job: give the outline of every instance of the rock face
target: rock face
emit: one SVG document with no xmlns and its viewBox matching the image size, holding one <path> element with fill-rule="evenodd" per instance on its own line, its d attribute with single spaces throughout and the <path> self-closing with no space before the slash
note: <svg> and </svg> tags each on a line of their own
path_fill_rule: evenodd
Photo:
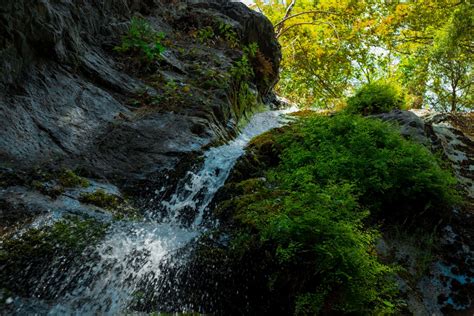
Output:
<svg viewBox="0 0 474 316">
<path fill-rule="evenodd" d="M 384 120 L 394 121 L 399 124 L 401 133 L 405 136 L 421 143 L 436 152 L 440 152 L 452 168 L 459 182 L 459 191 L 464 199 L 464 204 L 459 208 L 453 209 L 451 223 L 441 226 L 442 236 L 433 260 L 422 277 L 415 278 L 416 282 L 404 279 L 400 279 L 402 292 L 406 294 L 409 312 L 416 315 L 465 315 L 472 314 L 474 307 L 472 303 L 474 299 L 474 203 L 474 113 L 440 113 L 423 110 L 401 111 L 396 110 L 376 116 Z M 414 240 L 396 240 L 390 240 L 386 250 L 404 258 L 402 262 L 408 262 L 408 271 L 412 269 L 419 253 L 412 250 Z M 409 272 L 413 276 L 417 272 Z"/>
<path fill-rule="evenodd" d="M 208 1 L 138 0 L 29 1 L 7 0 L 0 3 L 0 163 L 16 169 L 57 166 L 74 169 L 81 168 L 94 177 L 130 181 L 151 179 L 175 168 L 188 157 L 200 152 L 203 147 L 227 138 L 233 134 L 238 122 L 250 108 L 236 108 L 233 104 L 233 81 L 228 73 L 234 62 L 240 58 L 243 46 L 256 42 L 265 60 L 271 63 L 272 71 L 266 81 L 257 76 L 250 84 L 263 100 L 276 81 L 281 56 L 271 23 L 263 16 L 249 9 L 241 3 L 219 0 Z M 122 56 L 114 50 L 128 29 L 132 16 L 140 16 L 147 20 L 154 30 L 165 33 L 163 57 L 146 69 L 135 67 L 133 58 Z M 230 26 L 237 36 L 238 45 L 230 45 L 225 42 L 223 34 L 204 40 L 199 36 L 199 31 L 209 26 L 215 29 L 224 24 Z M 144 99 L 163 96 L 152 106 Z M 137 103 L 147 103 L 143 106 L 133 106 Z"/>
</svg>

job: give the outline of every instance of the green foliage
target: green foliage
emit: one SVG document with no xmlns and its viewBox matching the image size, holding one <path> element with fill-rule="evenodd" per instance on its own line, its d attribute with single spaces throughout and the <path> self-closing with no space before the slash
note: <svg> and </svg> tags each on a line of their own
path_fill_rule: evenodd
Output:
<svg viewBox="0 0 474 316">
<path fill-rule="evenodd" d="M 359 209 L 353 187 L 349 184 L 331 184 L 323 187 L 306 181 L 302 183 L 303 187 L 293 190 L 273 182 L 265 188 L 254 187 L 252 191 L 240 198 L 241 208 L 236 218 L 243 224 L 257 231 L 261 243 L 273 245 L 275 259 L 283 271 L 282 275 L 275 271 L 272 288 L 278 288 L 278 282 L 294 273 L 294 279 L 304 268 L 305 280 L 299 280 L 297 286 L 300 290 L 296 293 L 295 312 L 300 315 L 310 315 L 323 313 L 325 303 L 336 297 L 330 310 L 347 313 L 352 312 L 369 312 L 375 310 L 391 311 L 381 303 L 386 300 L 390 300 L 395 293 L 395 286 L 392 279 L 392 269 L 379 262 L 374 254 L 374 243 L 378 235 L 375 230 L 363 229 L 362 222 L 369 213 Z"/>
<path fill-rule="evenodd" d="M 165 51 L 165 47 L 162 45 L 162 41 L 165 37 L 164 33 L 155 31 L 146 19 L 133 17 L 127 34 L 122 37 L 122 42 L 120 46 L 115 47 L 115 50 L 122 53 L 130 53 L 137 54 L 149 62 L 157 60 L 161 58 L 161 54 Z"/>
<path fill-rule="evenodd" d="M 258 102 L 256 95 L 251 90 L 248 81 L 252 80 L 255 76 L 254 69 L 251 60 L 255 58 L 258 51 L 258 45 L 255 43 L 251 43 L 243 48 L 243 53 L 240 59 L 234 62 L 229 72 L 233 82 L 233 86 L 232 104 L 233 104 L 235 113 L 243 114 L 245 110 L 254 107 Z"/>
<path fill-rule="evenodd" d="M 291 132 L 279 139 L 285 148 L 281 156 L 283 161 L 276 175 L 278 180 L 292 187 L 298 187 L 308 181 L 323 185 L 348 181 L 352 184 L 360 202 L 376 216 L 387 218 L 397 218 L 401 220 L 423 214 L 430 218 L 439 217 L 443 208 L 459 201 L 455 188 L 456 181 L 450 172 L 441 168 L 442 162 L 423 146 L 404 139 L 396 128 L 379 120 L 347 115 L 337 115 L 331 118 L 320 116 L 311 116 L 294 125 Z M 292 135 L 297 135 L 297 142 Z"/>
<path fill-rule="evenodd" d="M 250 59 L 255 58 L 257 53 L 259 49 L 258 44 L 253 42 L 243 48 L 243 53 Z"/>
<path fill-rule="evenodd" d="M 308 115 L 271 138 L 281 154 L 279 163 L 267 171 L 264 178 L 250 179 L 239 183 L 235 189 L 239 193 L 223 204 L 220 212 L 229 207 L 234 209 L 234 220 L 241 226 L 234 236 L 232 249 L 242 256 L 256 247 L 267 253 L 267 259 L 254 259 L 257 266 L 267 261 L 277 265 L 275 269 L 264 272 L 269 275 L 269 290 L 278 295 L 291 288 L 290 298 L 293 302 L 294 313 L 300 315 L 309 315 L 333 313 L 352 313 L 368 315 L 392 314 L 397 312 L 396 286 L 393 277 L 395 269 L 382 263 L 378 260 L 374 245 L 379 235 L 377 229 L 368 225 L 379 219 L 394 222 L 405 222 L 406 217 L 422 223 L 420 216 L 436 223 L 444 216 L 443 210 L 457 201 L 454 176 L 440 167 L 440 161 L 422 146 L 403 139 L 395 128 L 379 120 L 340 114 L 335 116 Z M 266 144 L 269 135 L 264 135 Z"/>
<path fill-rule="evenodd" d="M 21 282 L 34 282 L 35 277 L 40 277 L 49 269 L 53 263 L 60 264 L 65 264 L 69 262 L 79 255 L 87 247 L 95 245 L 106 233 L 107 225 L 91 219 L 82 220 L 75 217 L 68 217 L 55 223 L 51 226 L 40 228 L 32 228 L 27 231 L 18 237 L 14 236 L 6 239 L 1 240 L 0 247 L 0 283 L 7 288 L 17 294 L 27 293 L 33 289 L 34 284 L 30 284 L 30 288 Z"/>
<path fill-rule="evenodd" d="M 251 79 L 254 75 L 253 67 L 250 63 L 249 58 L 245 53 L 241 58 L 235 62 L 234 63 L 229 72 L 235 81 L 239 82 L 244 81 Z"/>
<path fill-rule="evenodd" d="M 430 49 L 430 55 L 429 76 L 431 80 L 430 90 L 435 94 L 427 97 L 431 105 L 438 110 L 445 111 L 451 111 L 466 110 L 474 108 L 474 101 L 473 92 L 474 86 L 473 63 L 474 61 L 472 49 L 467 51 L 462 45 L 466 45 L 470 41 L 466 38 L 470 34 L 472 42 L 474 23 L 474 11 L 462 6 L 454 11 L 451 17 L 446 24 L 435 33 L 433 45 Z"/>
<path fill-rule="evenodd" d="M 121 203 L 118 197 L 114 195 L 108 193 L 101 189 L 90 193 L 82 193 L 79 199 L 81 202 L 98 206 L 99 207 L 107 209 L 112 210 L 116 209 Z"/>
<path fill-rule="evenodd" d="M 355 89 L 384 77 L 396 78 L 408 94 L 411 106 L 419 108 L 429 106 L 438 110 L 467 111 L 474 107 L 473 91 L 474 87 L 473 70 L 474 6 L 468 1 L 446 0 L 404 1 L 300 0 L 293 2 L 294 7 L 287 7 L 291 1 L 267 0 L 255 0 L 258 6 L 276 26 L 277 35 L 282 47 L 283 59 L 281 67 L 281 79 L 277 87 L 279 93 L 304 106 L 334 108 Z M 283 21 L 288 11 L 290 17 Z"/>
<path fill-rule="evenodd" d="M 251 61 L 257 56 L 258 48 L 258 44 L 254 43 L 251 43 L 243 48 L 243 53 L 240 59 L 234 62 L 229 72 L 232 77 L 236 83 L 247 81 L 253 78 L 255 74 Z"/>
<path fill-rule="evenodd" d="M 380 82 L 376 82 L 374 83 L 366 84 L 356 91 L 355 95 L 349 98 L 347 102 L 347 112 L 355 114 L 361 114 L 365 115 L 389 112 L 394 109 L 400 109 L 404 107 L 405 103 L 403 95 L 400 88 L 392 84 Z"/>
<path fill-rule="evenodd" d="M 201 43 L 205 43 L 209 41 L 210 40 L 214 39 L 216 35 L 215 34 L 213 28 L 210 26 L 206 26 L 206 27 L 199 29 L 197 33 L 197 37 L 198 39 Z"/>
<path fill-rule="evenodd" d="M 221 37 L 227 41 L 232 48 L 235 48 L 239 46 L 239 42 L 237 33 L 235 31 L 231 25 L 221 22 L 218 27 L 218 32 Z"/>
<path fill-rule="evenodd" d="M 213 43 L 220 39 L 224 41 L 232 48 L 237 48 L 239 45 L 239 41 L 238 36 L 234 29 L 233 29 L 232 25 L 222 22 L 217 25 L 213 26 L 207 26 L 202 28 L 197 31 L 196 36 L 200 43 L 204 44 L 212 42 Z"/>
</svg>

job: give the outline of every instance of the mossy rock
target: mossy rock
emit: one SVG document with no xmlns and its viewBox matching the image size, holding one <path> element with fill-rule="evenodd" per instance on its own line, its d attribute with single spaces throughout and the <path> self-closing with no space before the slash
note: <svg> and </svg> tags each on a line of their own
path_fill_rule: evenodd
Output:
<svg viewBox="0 0 474 316">
<path fill-rule="evenodd" d="M 0 276 L 0 283 L 7 289 L 18 295 L 30 296 L 35 290 L 37 279 L 44 278 L 47 273 L 52 271 L 52 266 L 65 269 L 73 264 L 75 260 L 79 260 L 79 255 L 88 247 L 92 247 L 105 235 L 108 225 L 91 219 L 82 219 L 72 216 L 61 220 L 50 226 L 39 228 L 32 228 L 19 236 L 12 236 L 3 240 L 0 244 L 0 268 L 2 272 Z"/>
<path fill-rule="evenodd" d="M 109 210 L 113 210 L 119 207 L 121 203 L 121 199 L 113 194 L 108 193 L 102 189 L 100 189 L 93 192 L 82 193 L 79 199 L 82 203 L 90 204 Z"/>
<path fill-rule="evenodd" d="M 55 170 L 47 170 L 37 169 L 24 176 L 24 184 L 40 192 L 45 195 L 55 198 L 63 194 L 67 189 L 78 188 L 85 188 L 90 186 L 90 182 L 85 178 L 80 176 L 75 172 L 69 169 Z"/>
<path fill-rule="evenodd" d="M 88 187 L 91 183 L 86 179 L 77 175 L 76 173 L 69 169 L 64 169 L 66 170 L 61 171 L 58 177 L 58 181 L 61 186 L 68 188 L 80 187 L 84 188 Z"/>
<path fill-rule="evenodd" d="M 108 193 L 102 189 L 98 189 L 97 191 L 91 192 L 82 193 L 79 198 L 79 201 L 83 203 L 94 205 L 107 210 L 111 212 L 116 220 L 124 220 L 122 219 L 134 220 L 138 219 L 142 217 L 140 210 L 136 208 L 132 205 L 125 199 L 116 195 Z"/>
</svg>

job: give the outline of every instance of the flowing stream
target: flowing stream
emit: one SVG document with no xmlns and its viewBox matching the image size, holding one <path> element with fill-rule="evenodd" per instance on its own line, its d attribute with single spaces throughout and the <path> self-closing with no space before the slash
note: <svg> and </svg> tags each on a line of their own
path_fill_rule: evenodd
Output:
<svg viewBox="0 0 474 316">
<path fill-rule="evenodd" d="M 79 268 L 69 269 L 73 271 L 56 271 L 61 276 L 63 289 L 59 289 L 56 305 L 47 307 L 49 315 L 78 315 L 107 314 L 114 315 L 122 313 L 142 295 L 141 290 L 144 284 L 158 294 L 164 287 L 165 282 L 174 282 L 163 277 L 169 269 L 178 270 L 185 265 L 189 258 L 189 251 L 180 251 L 194 239 L 204 233 L 206 229 L 202 224 L 205 211 L 217 191 L 225 182 L 237 159 L 244 154 L 245 147 L 252 138 L 270 129 L 282 125 L 285 121 L 283 115 L 293 110 L 269 111 L 255 114 L 237 138 L 227 144 L 209 149 L 204 154 L 204 160 L 200 169 L 195 172 L 189 172 L 180 182 L 175 191 L 167 201 L 160 201 L 160 208 L 166 210 L 166 215 L 158 220 L 151 214 L 142 221 L 117 221 L 112 224 L 105 238 L 92 252 L 87 254 L 88 260 Z M 191 220 L 183 220 L 183 212 L 188 212 L 193 210 Z M 164 310 L 165 301 L 162 306 L 156 306 L 156 310 Z"/>
</svg>

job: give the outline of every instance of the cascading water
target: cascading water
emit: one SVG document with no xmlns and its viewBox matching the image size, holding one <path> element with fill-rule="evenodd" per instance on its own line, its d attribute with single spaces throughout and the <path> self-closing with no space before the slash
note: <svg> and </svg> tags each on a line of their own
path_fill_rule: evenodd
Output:
<svg viewBox="0 0 474 316">
<path fill-rule="evenodd" d="M 225 145 L 209 149 L 204 155 L 204 161 L 201 168 L 196 172 L 189 172 L 179 184 L 169 200 L 161 202 L 161 208 L 165 209 L 167 215 L 158 221 L 150 219 L 155 217 L 150 215 L 144 221 L 118 221 L 113 223 L 103 241 L 92 251 L 85 255 L 84 265 L 71 271 L 57 271 L 61 276 L 63 290 L 59 289 L 55 305 L 47 308 L 50 315 L 121 314 L 140 297 L 144 285 L 158 294 L 166 282 L 173 282 L 173 280 L 165 280 L 164 272 L 170 269 L 177 271 L 186 264 L 190 252 L 182 251 L 175 255 L 194 239 L 206 231 L 202 224 L 204 212 L 218 190 L 225 182 L 237 159 L 244 154 L 244 148 L 252 138 L 272 128 L 278 127 L 283 123 L 282 115 L 291 111 L 291 110 L 269 111 L 254 115 L 248 124 L 236 139 Z M 183 221 L 183 212 L 190 210 L 194 211 L 191 220 Z M 166 310 L 166 302 L 162 302 L 154 310 Z M 184 306 L 180 310 L 189 309 Z"/>
</svg>

